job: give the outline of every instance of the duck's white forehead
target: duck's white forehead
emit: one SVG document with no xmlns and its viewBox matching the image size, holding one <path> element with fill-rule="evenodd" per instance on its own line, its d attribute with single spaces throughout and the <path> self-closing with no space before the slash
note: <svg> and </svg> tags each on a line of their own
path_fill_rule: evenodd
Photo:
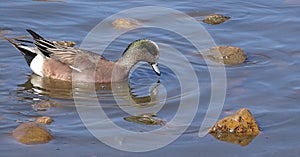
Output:
<svg viewBox="0 0 300 157">
<path fill-rule="evenodd" d="M 159 48 L 157 44 L 158 43 L 153 42 L 155 41 L 149 40 L 150 42 L 156 46 L 157 50 L 159 50 Z"/>
</svg>

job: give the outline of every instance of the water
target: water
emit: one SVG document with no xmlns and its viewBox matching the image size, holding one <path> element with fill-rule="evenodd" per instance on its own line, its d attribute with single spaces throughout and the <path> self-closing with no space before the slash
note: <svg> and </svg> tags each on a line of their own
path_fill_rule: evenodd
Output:
<svg viewBox="0 0 300 157">
<path fill-rule="evenodd" d="M 25 29 L 31 28 L 47 38 L 57 40 L 75 41 L 79 46 L 91 29 L 105 18 L 120 11 L 134 7 L 157 5 L 179 10 L 191 16 L 199 21 L 206 15 L 213 13 L 221 13 L 232 17 L 229 22 L 219 25 L 202 24 L 218 45 L 230 45 L 241 47 L 248 55 L 247 63 L 240 65 L 226 67 L 227 81 L 226 97 L 220 118 L 227 116 L 227 111 L 235 111 L 243 107 L 249 108 L 260 125 L 262 132 L 246 147 L 219 141 L 208 135 L 199 139 L 198 132 L 208 107 L 211 89 L 211 80 L 207 66 L 202 57 L 186 40 L 179 35 L 169 31 L 151 28 L 142 28 L 130 31 L 119 37 L 107 47 L 104 56 L 112 60 L 116 60 L 131 41 L 140 38 L 149 38 L 160 43 L 162 55 L 170 52 L 167 45 L 176 49 L 188 59 L 197 74 L 200 91 L 200 102 L 194 119 L 187 129 L 177 140 L 163 148 L 141 154 L 125 152 L 109 147 L 95 138 L 86 128 L 80 118 L 72 97 L 72 89 L 70 84 L 63 82 L 40 78 L 32 74 L 23 57 L 6 40 L 0 40 L 0 111 L 0 144 L 1 156 L 23 155 L 28 156 L 40 155 L 47 156 L 141 156 L 194 156 L 198 155 L 207 156 L 299 156 L 299 114 L 300 72 L 299 68 L 300 60 L 300 47 L 298 43 L 300 18 L 300 2 L 291 0 L 261 1 L 246 2 L 242 1 L 194 1 L 188 2 L 172 1 L 172 3 L 156 1 L 134 1 L 130 2 L 116 1 L 99 2 L 89 1 L 82 2 L 70 0 L 53 2 L 33 1 L 22 1 L 16 2 L 2 1 L 0 8 L 1 15 L 0 30 L 0 36 L 14 37 L 25 35 Z M 149 108 L 154 111 L 159 110 L 158 115 L 167 122 L 171 121 L 180 107 L 188 104 L 180 104 L 180 90 L 185 89 L 183 100 L 188 100 L 197 96 L 197 86 L 186 87 L 180 87 L 176 72 L 160 63 L 162 75 L 159 79 L 147 64 L 141 64 L 130 76 L 130 89 L 127 82 L 118 84 L 118 90 L 112 90 L 108 84 L 99 85 L 94 96 L 88 84 L 77 88 L 77 98 L 99 98 L 102 107 L 108 117 L 117 125 L 128 130 L 140 132 L 145 132 L 159 129 L 159 126 L 147 126 L 124 121 L 122 117 L 129 116 L 121 109 L 133 109 L 142 111 Z M 46 144 L 28 146 L 18 143 L 11 137 L 10 132 L 20 124 L 15 121 L 29 121 L 41 115 L 51 116 L 55 121 L 48 127 L 56 139 Z M 53 105 L 47 107 L 45 111 L 37 111 L 32 105 L 40 101 L 51 101 Z M 189 73 L 182 67 L 182 61 L 177 66 L 173 60 L 175 68 L 188 77 Z M 118 101 L 125 106 L 119 107 L 113 97 L 112 91 L 116 91 Z M 182 117 L 188 117 L 191 113 L 183 111 Z M 139 102 L 141 106 L 131 106 L 135 102 Z M 96 105 L 85 100 L 85 105 Z M 145 24 L 151 24 L 154 20 L 149 19 Z M 187 29 L 192 37 L 194 31 Z M 99 37 L 99 41 L 107 37 Z M 108 128 L 103 131 L 113 131 Z M 160 61 L 167 61 L 162 58 Z M 150 143 L 154 141 L 144 141 Z"/>
</svg>

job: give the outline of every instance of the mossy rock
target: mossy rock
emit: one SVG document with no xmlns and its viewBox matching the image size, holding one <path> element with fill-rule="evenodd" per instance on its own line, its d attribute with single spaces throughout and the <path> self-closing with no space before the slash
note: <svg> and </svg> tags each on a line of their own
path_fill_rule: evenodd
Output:
<svg viewBox="0 0 300 157">
<path fill-rule="evenodd" d="M 238 110 L 235 115 L 230 116 L 226 117 L 223 119 L 218 121 L 215 125 L 210 128 L 209 133 L 221 132 L 222 133 L 226 132 L 227 133 L 240 133 L 250 135 L 258 135 L 260 131 L 259 132 L 259 128 L 253 116 L 250 111 L 246 108 L 241 108 L 243 109 Z"/>
<path fill-rule="evenodd" d="M 213 135 L 215 137 L 220 140 L 238 144 L 244 146 L 250 143 L 254 137 L 258 135 L 260 132 L 258 124 L 249 110 L 245 108 L 241 108 L 243 109 L 238 110 L 235 115 L 230 116 L 223 118 L 225 119 L 220 120 L 214 125 L 209 129 L 209 133 Z"/>
<path fill-rule="evenodd" d="M 204 23 L 205 23 L 214 25 L 223 23 L 224 22 L 230 19 L 232 17 L 222 15 L 220 14 L 212 14 L 207 16 L 202 20 Z"/>
</svg>

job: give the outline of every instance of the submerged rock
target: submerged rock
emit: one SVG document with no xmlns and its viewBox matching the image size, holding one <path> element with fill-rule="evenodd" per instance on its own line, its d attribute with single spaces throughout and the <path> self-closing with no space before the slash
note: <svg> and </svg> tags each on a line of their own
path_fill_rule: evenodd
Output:
<svg viewBox="0 0 300 157">
<path fill-rule="evenodd" d="M 209 58 L 214 61 L 217 62 L 229 65 L 240 64 L 244 63 L 247 57 L 244 51 L 240 48 L 232 46 L 215 46 L 215 47 L 210 48 L 208 58 Z"/>
<path fill-rule="evenodd" d="M 147 125 L 165 125 L 165 122 L 161 119 L 158 118 L 156 114 L 151 113 L 147 113 L 145 114 L 141 114 L 134 116 L 123 117 L 125 118 L 123 119 L 130 122 L 134 122 Z"/>
<path fill-rule="evenodd" d="M 12 136 L 18 141 L 25 144 L 39 144 L 46 143 L 53 139 L 53 137 L 50 133 L 49 130 L 38 124 L 34 122 L 26 122 L 28 123 L 24 123 L 19 126 L 12 132 Z"/>
<path fill-rule="evenodd" d="M 114 20 L 112 24 L 115 28 L 120 29 L 133 29 L 137 27 L 142 25 L 141 22 L 138 21 L 134 19 L 126 18 L 119 18 L 115 20 L 115 22 Z"/>
<path fill-rule="evenodd" d="M 239 144 L 242 146 L 248 145 L 253 139 L 253 138 L 260 133 L 259 128 L 254 118 L 249 110 L 245 108 L 241 108 L 243 109 L 238 110 L 235 115 L 226 117 L 223 119 L 219 121 L 213 126 L 209 129 L 209 133 L 213 135 L 216 138 L 223 141 Z"/>
<path fill-rule="evenodd" d="M 205 23 L 214 25 L 223 23 L 224 22 L 230 19 L 230 18 L 229 16 L 225 16 L 220 14 L 213 14 L 206 16 L 202 21 Z"/>
<path fill-rule="evenodd" d="M 42 124 L 50 124 L 54 121 L 53 120 L 51 117 L 43 116 L 41 117 L 36 118 L 36 120 L 35 121 Z"/>
</svg>

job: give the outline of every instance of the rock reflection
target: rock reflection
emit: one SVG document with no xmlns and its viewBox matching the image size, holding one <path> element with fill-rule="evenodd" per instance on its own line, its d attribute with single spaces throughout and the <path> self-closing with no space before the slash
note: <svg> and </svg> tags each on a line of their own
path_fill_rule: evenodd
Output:
<svg viewBox="0 0 300 157">
<path fill-rule="evenodd" d="M 231 143 L 237 144 L 241 146 L 247 146 L 250 142 L 251 144 L 252 140 L 258 135 L 247 135 L 243 134 L 229 133 L 211 133 L 211 135 L 212 135 L 217 139 L 221 141 L 223 141 Z"/>
</svg>

